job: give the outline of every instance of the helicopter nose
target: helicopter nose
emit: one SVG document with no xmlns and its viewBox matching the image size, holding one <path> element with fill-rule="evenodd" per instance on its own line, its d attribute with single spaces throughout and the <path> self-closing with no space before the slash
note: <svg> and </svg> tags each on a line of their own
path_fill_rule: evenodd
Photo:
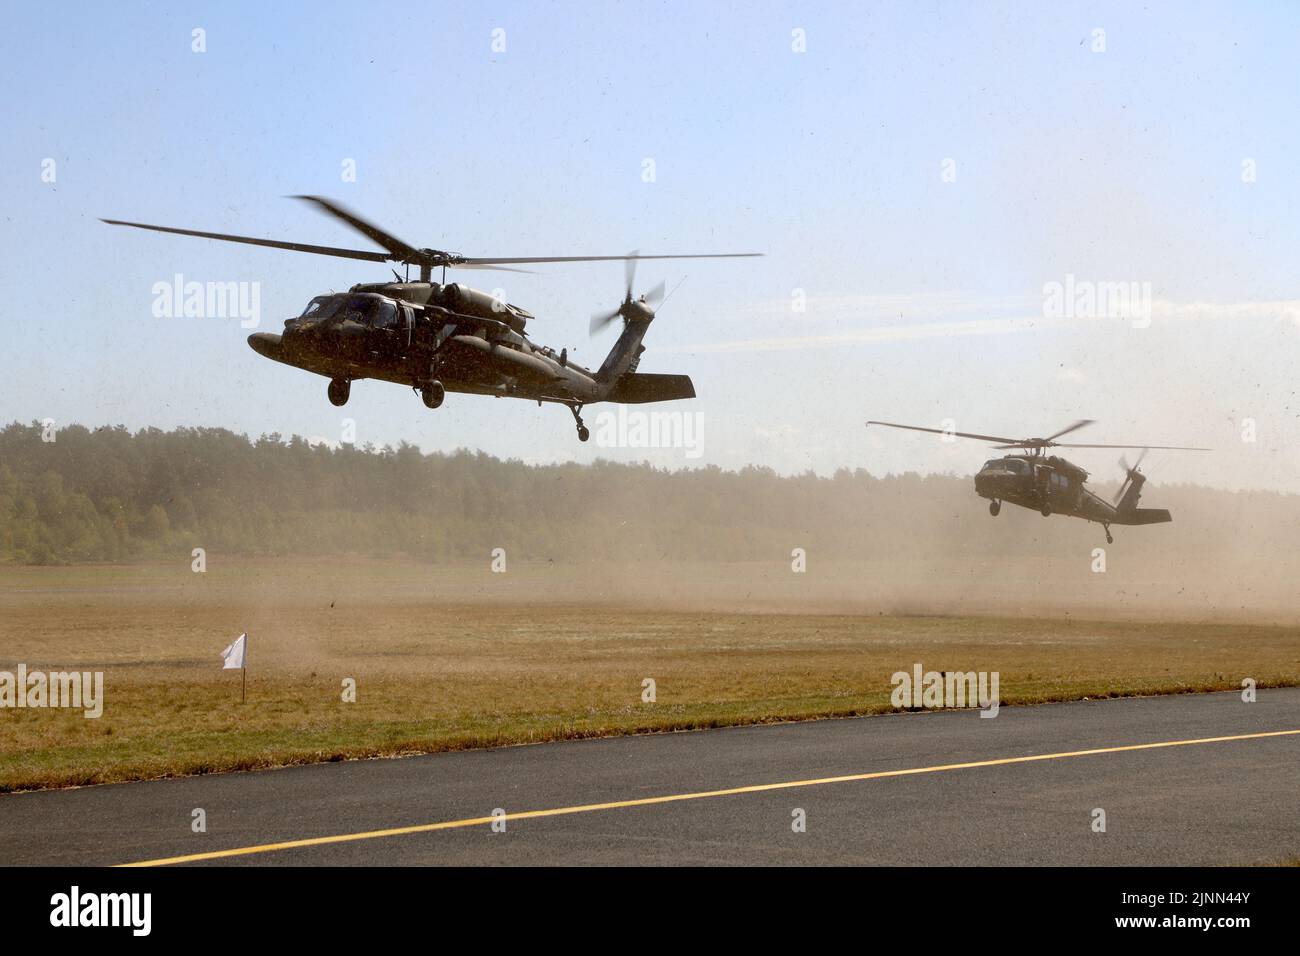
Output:
<svg viewBox="0 0 1300 956">
<path fill-rule="evenodd" d="M 282 336 L 278 334 L 262 332 L 250 334 L 247 341 L 251 348 L 259 354 L 275 360 L 280 360 L 282 353 Z"/>
<path fill-rule="evenodd" d="M 1005 475 L 981 471 L 975 475 L 975 485 L 977 493 L 985 496 L 998 494 L 1008 489 L 1012 484 Z"/>
<path fill-rule="evenodd" d="M 337 358 L 357 358 L 365 353 L 369 341 L 367 329 L 351 322 L 337 322 L 326 320 L 301 322 L 287 325 L 281 336 L 269 335 L 265 337 L 279 340 L 278 346 L 270 346 L 265 342 L 254 345 L 250 336 L 250 345 L 263 354 L 270 354 L 262 350 L 269 347 L 276 351 L 275 357 L 285 356 L 295 360 L 313 356 L 323 356 Z"/>
<path fill-rule="evenodd" d="M 278 336 L 269 335 L 266 337 L 280 339 L 280 349 L 293 353 L 317 349 L 328 336 L 330 331 L 322 321 L 293 321 L 292 325 L 287 322 L 283 333 Z"/>
</svg>

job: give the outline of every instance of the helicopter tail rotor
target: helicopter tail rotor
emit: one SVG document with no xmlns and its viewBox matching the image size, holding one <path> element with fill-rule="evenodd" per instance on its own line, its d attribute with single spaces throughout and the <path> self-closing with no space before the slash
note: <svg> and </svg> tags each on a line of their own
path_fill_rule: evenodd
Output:
<svg viewBox="0 0 1300 956">
<path fill-rule="evenodd" d="M 594 335 L 601 331 L 617 318 L 622 317 L 625 323 L 634 319 L 651 320 L 655 314 L 654 308 L 665 298 L 665 283 L 661 282 L 637 298 L 633 298 L 638 252 L 633 250 L 625 261 L 625 296 L 619 307 L 611 311 L 597 313 L 592 316 L 590 324 L 590 333 Z"/>
<path fill-rule="evenodd" d="M 1150 449 L 1144 446 L 1135 462 L 1130 466 L 1124 456 L 1120 457 L 1119 464 L 1125 473 L 1125 478 L 1113 499 L 1113 503 L 1118 509 L 1125 510 L 1135 507 L 1141 487 L 1146 480 L 1145 476 L 1140 472 L 1139 467 Z M 1125 501 L 1131 490 L 1133 500 Z"/>
</svg>

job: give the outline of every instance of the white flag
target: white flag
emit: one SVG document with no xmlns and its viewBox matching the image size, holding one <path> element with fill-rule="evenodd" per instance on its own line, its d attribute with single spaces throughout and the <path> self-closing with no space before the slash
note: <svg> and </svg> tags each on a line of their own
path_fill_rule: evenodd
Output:
<svg viewBox="0 0 1300 956">
<path fill-rule="evenodd" d="M 245 665 L 246 641 L 246 633 L 241 635 L 238 639 L 222 651 L 221 655 L 225 661 L 223 669 L 242 669 Z"/>
</svg>

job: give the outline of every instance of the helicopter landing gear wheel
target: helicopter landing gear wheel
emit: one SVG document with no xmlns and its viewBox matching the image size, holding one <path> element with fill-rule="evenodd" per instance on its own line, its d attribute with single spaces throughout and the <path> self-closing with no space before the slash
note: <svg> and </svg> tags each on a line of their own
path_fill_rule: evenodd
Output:
<svg viewBox="0 0 1300 956">
<path fill-rule="evenodd" d="M 441 382 L 435 380 L 425 385 L 421 390 L 421 396 L 424 403 L 429 409 L 437 409 L 443 403 L 445 396 L 445 389 Z"/>
<path fill-rule="evenodd" d="M 1050 506 L 1046 504 L 1041 506 L 1040 512 L 1043 517 L 1049 517 L 1052 513 Z"/>
<path fill-rule="evenodd" d="M 1106 540 L 1107 544 L 1113 544 L 1113 538 L 1107 525 L 1104 530 L 1105 530 Z"/>
<path fill-rule="evenodd" d="M 996 500 L 991 500 L 989 506 L 989 514 L 995 517 L 1000 513 L 1001 503 Z"/>
<path fill-rule="evenodd" d="M 569 408 L 575 420 L 578 437 L 581 442 L 588 442 L 590 435 L 589 431 L 583 422 L 580 414 L 582 405 L 570 405 Z"/>
<path fill-rule="evenodd" d="M 337 379 L 332 379 L 329 385 L 327 392 L 329 400 L 334 406 L 342 406 L 346 404 L 350 395 L 350 381 Z"/>
</svg>

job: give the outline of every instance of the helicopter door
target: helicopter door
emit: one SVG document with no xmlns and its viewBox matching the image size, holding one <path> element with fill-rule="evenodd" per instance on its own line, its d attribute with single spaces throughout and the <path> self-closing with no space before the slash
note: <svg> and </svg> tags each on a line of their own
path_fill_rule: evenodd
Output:
<svg viewBox="0 0 1300 956">
<path fill-rule="evenodd" d="M 1049 496 L 1056 510 L 1066 510 L 1073 509 L 1076 504 L 1077 495 L 1068 476 L 1055 471 L 1050 471 L 1048 480 Z"/>
<path fill-rule="evenodd" d="M 378 299 L 369 308 L 367 314 L 368 323 L 372 331 L 370 340 L 373 344 L 372 349 L 375 357 L 388 356 L 403 352 L 404 333 L 401 328 L 402 321 L 396 303 L 383 299 Z"/>
<path fill-rule="evenodd" d="M 402 337 L 404 338 L 405 346 L 408 350 L 411 346 L 414 332 L 414 316 L 412 308 L 406 303 L 399 304 Z"/>
<path fill-rule="evenodd" d="M 1071 478 L 1067 478 L 1066 489 L 1067 501 L 1072 509 L 1079 509 L 1082 498 L 1082 483 L 1076 479 Z"/>
</svg>

